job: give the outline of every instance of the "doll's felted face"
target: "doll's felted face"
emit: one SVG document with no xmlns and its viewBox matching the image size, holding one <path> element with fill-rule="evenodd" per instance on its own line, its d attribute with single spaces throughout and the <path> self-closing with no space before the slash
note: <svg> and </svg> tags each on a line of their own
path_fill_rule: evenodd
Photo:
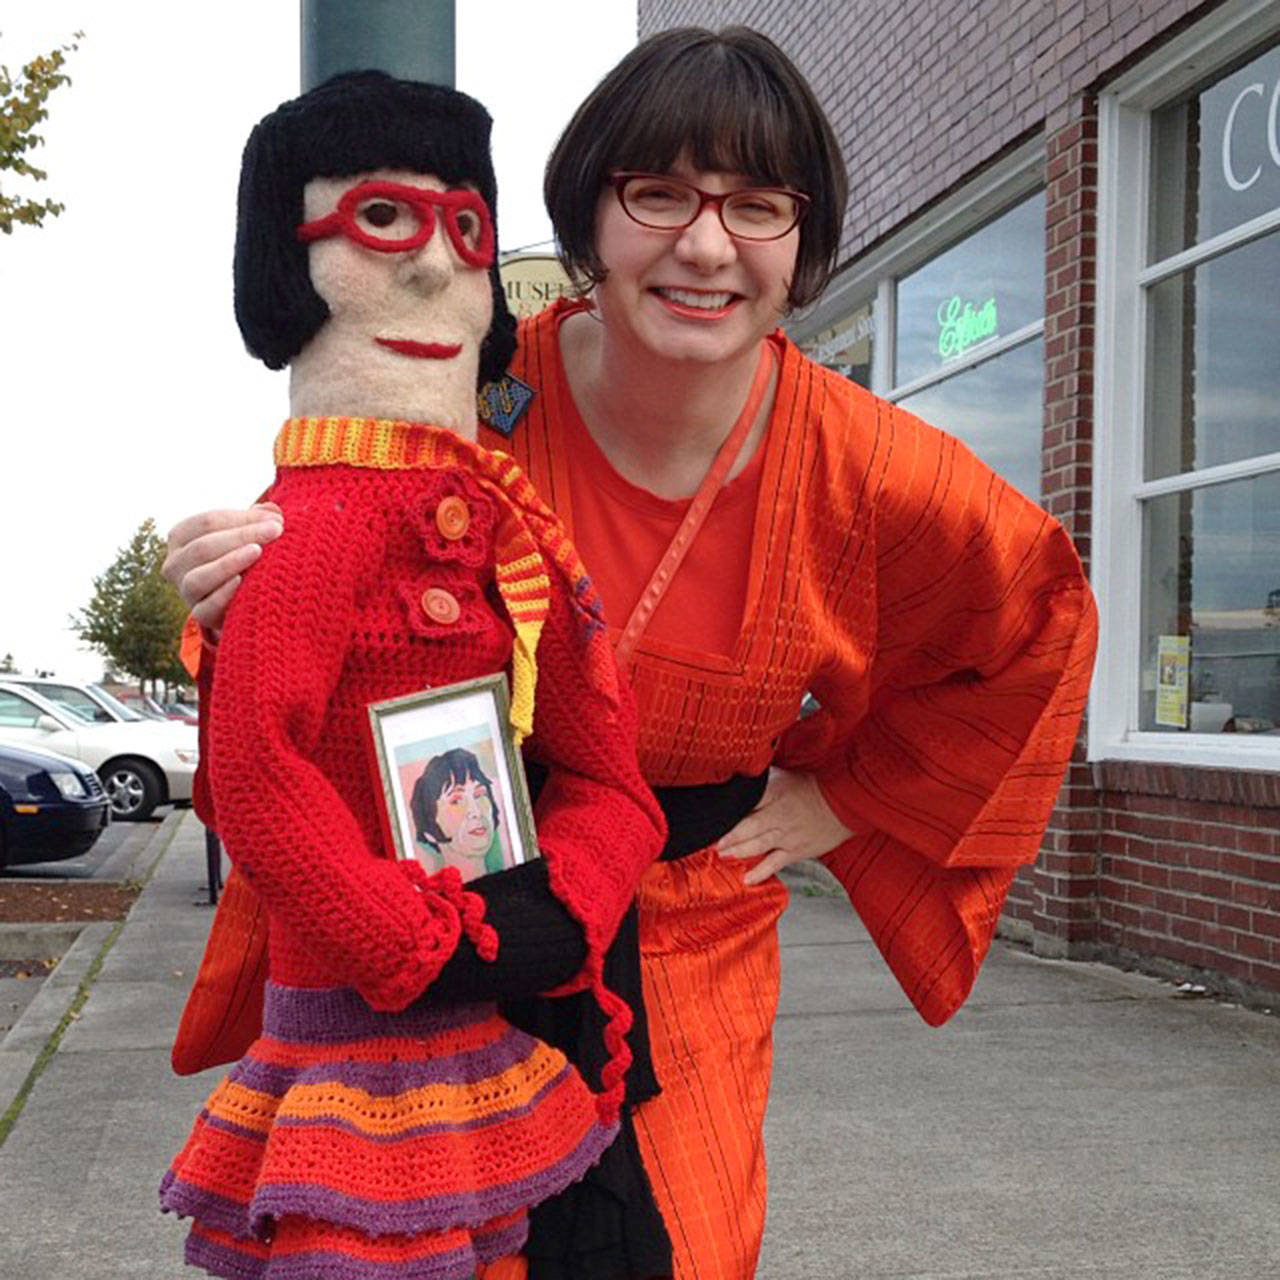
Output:
<svg viewBox="0 0 1280 1280">
<path fill-rule="evenodd" d="M 331 314 L 291 367 L 291 410 L 298 416 L 373 416 L 423 421 L 473 435 L 475 389 L 480 347 L 492 320 L 492 296 L 488 267 L 494 252 L 489 214 L 476 192 L 449 188 L 435 176 L 396 170 L 382 170 L 348 177 L 312 179 L 304 188 L 304 222 L 298 234 L 308 245 L 311 281 Z"/>
</svg>

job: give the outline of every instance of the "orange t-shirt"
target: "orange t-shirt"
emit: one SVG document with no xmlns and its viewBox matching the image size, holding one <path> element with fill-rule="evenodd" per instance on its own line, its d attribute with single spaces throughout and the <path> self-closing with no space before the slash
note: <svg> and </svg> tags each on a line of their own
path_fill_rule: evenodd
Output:
<svg viewBox="0 0 1280 1280">
<path fill-rule="evenodd" d="M 567 468 L 573 516 L 573 541 L 602 598 L 610 628 L 620 633 L 686 515 L 693 497 L 669 501 L 633 484 L 617 472 L 591 436 L 562 375 L 560 383 L 560 410 L 569 444 Z M 645 631 L 646 635 L 710 654 L 728 655 L 733 651 L 742 625 L 748 586 L 749 558 L 741 550 L 751 545 L 768 432 L 764 434 L 747 466 L 721 489 Z"/>
</svg>

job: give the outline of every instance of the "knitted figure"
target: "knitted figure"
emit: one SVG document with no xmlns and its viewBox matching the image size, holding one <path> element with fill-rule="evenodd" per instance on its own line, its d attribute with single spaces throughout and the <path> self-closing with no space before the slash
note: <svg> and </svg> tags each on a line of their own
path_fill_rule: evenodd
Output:
<svg viewBox="0 0 1280 1280">
<path fill-rule="evenodd" d="M 456 91 L 363 73 L 334 79 L 267 116 L 250 136 L 242 171 L 236 261 L 237 317 L 250 351 L 272 367 L 291 366 L 291 417 L 275 440 L 276 481 L 267 496 L 285 512 L 286 530 L 246 579 L 223 629 L 209 715 L 203 717 L 201 816 L 221 833 L 236 868 L 267 905 L 271 934 L 263 1032 L 210 1098 L 161 1186 L 162 1207 L 193 1218 L 186 1260 L 218 1276 L 260 1278 L 449 1280 L 521 1248 L 528 1209 L 582 1176 L 615 1136 L 631 1011 L 603 986 L 602 959 L 644 869 L 662 846 L 663 817 L 637 771 L 631 697 L 619 684 L 593 589 L 558 522 L 511 459 L 474 444 L 476 385 L 503 372 L 515 340 L 494 264 L 494 186 L 484 108 Z M 602 1094 L 595 1096 L 560 1052 L 509 1026 L 491 1003 L 443 1006 L 420 999 L 460 947 L 492 961 L 504 944 L 452 867 L 430 876 L 419 863 L 383 857 L 378 790 L 363 741 L 369 703 L 502 670 L 511 673 L 513 731 L 550 770 L 536 810 L 541 873 L 585 938 L 585 963 L 564 990 L 592 990 L 608 1018 Z"/>
</svg>

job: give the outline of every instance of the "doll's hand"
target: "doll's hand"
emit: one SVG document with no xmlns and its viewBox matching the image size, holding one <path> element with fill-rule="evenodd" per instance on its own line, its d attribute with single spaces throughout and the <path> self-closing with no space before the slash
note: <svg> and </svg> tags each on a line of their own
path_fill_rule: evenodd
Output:
<svg viewBox="0 0 1280 1280">
<path fill-rule="evenodd" d="M 168 535 L 168 552 L 162 571 L 166 579 L 176 588 L 197 622 L 212 631 L 220 630 L 230 600 L 244 573 L 260 556 L 264 545 L 279 537 L 283 529 L 283 515 L 274 503 L 260 503 L 247 510 L 214 510 L 190 517 L 175 525 Z"/>
<path fill-rule="evenodd" d="M 820 856 L 835 848 L 853 834 L 832 811 L 813 776 L 808 773 L 772 768 L 760 803 L 717 843 L 722 857 L 742 859 L 764 856 L 760 862 L 745 873 L 744 883 L 753 886 L 772 876 L 791 863 Z"/>
</svg>

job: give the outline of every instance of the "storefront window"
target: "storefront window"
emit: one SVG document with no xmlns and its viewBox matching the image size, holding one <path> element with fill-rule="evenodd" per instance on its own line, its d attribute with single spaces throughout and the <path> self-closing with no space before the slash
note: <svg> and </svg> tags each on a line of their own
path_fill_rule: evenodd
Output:
<svg viewBox="0 0 1280 1280">
<path fill-rule="evenodd" d="M 1042 190 L 1027 198 L 896 282 L 895 387 L 889 397 L 926 421 L 959 437 L 985 462 L 1033 500 L 1039 498 L 1042 451 L 1045 196 Z"/>
<path fill-rule="evenodd" d="M 903 408 L 965 441 L 973 451 L 1021 492 L 1035 498 L 1039 495 L 1041 460 L 1040 439 L 1043 393 L 1043 337 L 1039 337 L 898 401 Z"/>
<path fill-rule="evenodd" d="M 959 359 L 1044 317 L 1045 202 L 1042 191 L 1019 204 L 912 273 L 898 280 L 895 385 L 902 386 L 942 370 Z"/>
<path fill-rule="evenodd" d="M 1101 511 L 1108 528 L 1094 554 L 1106 558 L 1111 589 L 1102 603 L 1112 633 L 1099 661 L 1126 665 L 1114 680 L 1105 670 L 1092 718 L 1109 725 L 1107 744 L 1142 755 L 1271 768 L 1280 760 L 1280 359 L 1276 353 L 1280 265 L 1280 46 L 1275 37 L 1160 104 L 1157 88 L 1135 89 L 1135 105 L 1105 99 L 1100 134 L 1113 159 L 1100 167 L 1114 184 L 1099 203 L 1113 210 L 1099 230 L 1113 277 L 1102 327 L 1111 334 L 1102 365 L 1109 384 L 1099 389 L 1100 413 L 1110 437 L 1100 443 Z M 1145 153 L 1150 182 L 1134 183 L 1126 177 Z M 1185 71 L 1171 51 L 1166 75 L 1178 81 Z M 1223 26 L 1223 51 L 1239 48 Z"/>
<path fill-rule="evenodd" d="M 1276 283 L 1280 278 L 1280 227 L 1250 236 L 1248 224 L 1280 206 L 1280 48 L 1274 48 L 1152 115 L 1151 282 L 1146 292 L 1147 332 L 1144 480 L 1182 479 L 1176 490 L 1143 499 L 1144 582 L 1140 730 L 1280 733 L 1280 468 L 1265 461 L 1280 454 L 1280 361 L 1276 354 Z M 1164 259 L 1209 244 L 1199 261 L 1166 275 L 1159 270 Z M 1260 474 L 1226 483 L 1212 472 L 1230 464 L 1253 465 Z"/>
<path fill-rule="evenodd" d="M 1280 472 L 1265 476 L 1161 497 L 1148 503 L 1144 572 L 1145 594 L 1140 729 L 1153 731 L 1232 732 L 1280 735 Z"/>
</svg>

